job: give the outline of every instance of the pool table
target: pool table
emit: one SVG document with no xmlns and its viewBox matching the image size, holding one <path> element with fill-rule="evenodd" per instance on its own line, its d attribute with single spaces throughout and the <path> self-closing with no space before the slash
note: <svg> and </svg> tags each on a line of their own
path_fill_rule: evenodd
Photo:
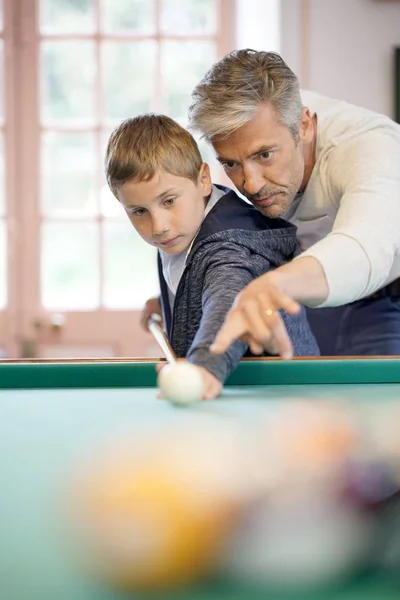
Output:
<svg viewBox="0 0 400 600">
<path fill-rule="evenodd" d="M 243 360 L 227 382 L 222 395 L 218 400 L 199 403 L 188 408 L 178 408 L 156 398 L 155 361 L 134 359 L 35 361 L 20 361 L 6 360 L 0 362 L 0 464 L 1 486 L 0 513 L 0 597 L 5 600 L 116 600 L 121 597 L 118 593 L 96 585 L 77 573 L 66 559 L 54 526 L 57 521 L 52 502 L 52 490 L 59 483 L 77 447 L 103 438 L 109 431 L 123 427 L 138 432 L 145 423 L 184 423 L 205 411 L 228 417 L 232 415 L 255 418 L 271 410 L 278 403 L 304 396 L 322 402 L 328 398 L 343 398 L 354 403 L 400 401 L 400 358 L 376 358 L 313 359 L 296 359 L 286 362 L 275 359 Z M 400 598 L 400 580 L 388 575 L 367 573 L 346 585 L 309 597 L 337 600 L 375 600 Z M 235 587 L 223 581 L 214 581 L 190 591 L 161 595 L 162 599 L 208 600 L 214 599 L 244 600 L 277 598 L 263 592 Z"/>
</svg>

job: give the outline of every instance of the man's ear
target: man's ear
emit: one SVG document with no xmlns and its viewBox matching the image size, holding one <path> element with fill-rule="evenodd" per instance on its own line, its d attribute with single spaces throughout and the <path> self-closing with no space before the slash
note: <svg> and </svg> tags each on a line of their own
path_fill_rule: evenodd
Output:
<svg viewBox="0 0 400 600">
<path fill-rule="evenodd" d="M 314 134 L 314 129 L 313 118 L 310 111 L 306 106 L 302 110 L 302 114 L 300 119 L 299 130 L 300 139 L 302 142 L 307 144 L 312 142 Z"/>
<path fill-rule="evenodd" d="M 204 197 L 208 197 L 212 191 L 212 184 L 210 170 L 208 163 L 202 163 L 199 174 L 198 178 L 198 182 L 202 189 L 203 195 Z"/>
</svg>

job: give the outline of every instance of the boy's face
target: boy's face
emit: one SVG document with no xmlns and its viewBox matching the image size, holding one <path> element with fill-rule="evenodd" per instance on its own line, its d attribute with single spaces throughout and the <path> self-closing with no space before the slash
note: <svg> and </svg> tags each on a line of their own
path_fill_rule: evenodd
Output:
<svg viewBox="0 0 400 600">
<path fill-rule="evenodd" d="M 186 249 L 196 235 L 204 218 L 205 198 L 211 194 L 212 187 L 208 165 L 203 163 L 196 186 L 189 178 L 173 175 L 162 170 L 158 171 L 152 179 L 147 181 L 128 181 L 118 188 L 117 196 L 124 208 L 132 224 L 140 235 L 145 241 L 169 254 L 178 254 Z"/>
</svg>

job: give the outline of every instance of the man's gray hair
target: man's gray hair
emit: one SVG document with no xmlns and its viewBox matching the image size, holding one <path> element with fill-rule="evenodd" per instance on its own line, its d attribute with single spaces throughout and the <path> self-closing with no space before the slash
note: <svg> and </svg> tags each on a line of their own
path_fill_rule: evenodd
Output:
<svg viewBox="0 0 400 600">
<path fill-rule="evenodd" d="M 253 119 L 260 104 L 269 103 L 274 107 L 279 122 L 290 130 L 296 141 L 299 135 L 299 123 L 303 107 L 301 99 L 298 79 L 279 54 L 273 52 L 257 51 L 250 49 L 241 49 L 232 52 L 213 65 L 192 93 L 193 103 L 189 110 L 189 127 L 201 133 L 209 142 L 216 136 L 226 137 L 239 128 Z"/>
</svg>

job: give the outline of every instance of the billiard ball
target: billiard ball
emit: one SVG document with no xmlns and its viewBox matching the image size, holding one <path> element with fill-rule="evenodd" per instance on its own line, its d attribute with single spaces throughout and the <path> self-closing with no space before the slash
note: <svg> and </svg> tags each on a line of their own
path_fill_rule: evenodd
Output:
<svg viewBox="0 0 400 600">
<path fill-rule="evenodd" d="M 187 362 L 177 362 L 175 363 L 166 365 L 159 373 L 157 383 L 163 395 L 166 398 L 173 403 L 179 405 L 191 404 L 202 399 L 204 392 L 204 382 L 200 370 L 194 365 Z"/>
<path fill-rule="evenodd" d="M 375 524 L 368 514 L 349 504 L 342 503 L 328 493 L 310 489 L 282 495 L 269 495 L 262 499 L 252 507 L 231 539 L 221 563 L 221 569 L 224 575 L 236 581 L 262 585 L 277 590 L 290 592 L 302 590 L 306 591 L 331 585 L 347 578 L 364 565 L 369 555 L 374 540 Z"/>
<path fill-rule="evenodd" d="M 259 494 L 243 514 L 221 560 L 221 572 L 231 579 L 258 584 L 281 591 L 305 590 L 322 587 L 344 579 L 364 565 L 371 547 L 376 523 L 368 511 L 343 497 L 342 490 L 344 472 L 350 459 L 359 449 L 357 430 L 353 421 L 340 407 L 299 399 L 279 405 L 254 432 L 253 443 L 258 443 L 259 450 L 256 465 Z"/>
<path fill-rule="evenodd" d="M 74 557 L 93 578 L 111 588 L 133 592 L 148 592 L 180 588 L 199 581 L 212 571 L 220 548 L 226 538 L 239 509 L 241 491 L 237 475 L 239 456 L 235 436 L 217 421 L 206 417 L 184 427 L 165 427 L 161 430 L 132 439 L 115 439 L 89 453 L 89 460 L 81 460 L 78 471 L 74 472 L 70 487 L 70 501 L 68 514 Z"/>
</svg>

